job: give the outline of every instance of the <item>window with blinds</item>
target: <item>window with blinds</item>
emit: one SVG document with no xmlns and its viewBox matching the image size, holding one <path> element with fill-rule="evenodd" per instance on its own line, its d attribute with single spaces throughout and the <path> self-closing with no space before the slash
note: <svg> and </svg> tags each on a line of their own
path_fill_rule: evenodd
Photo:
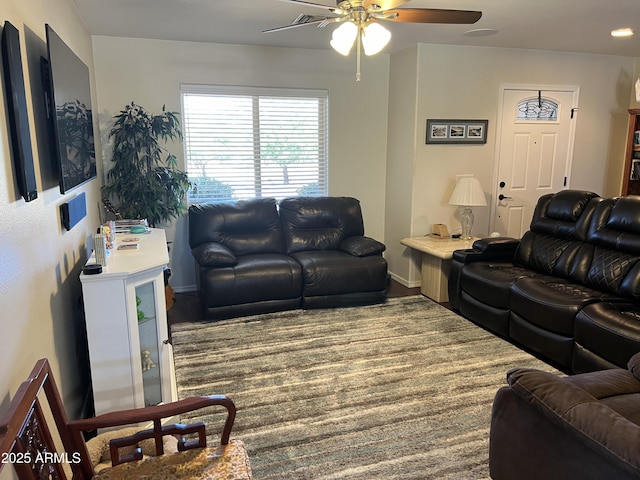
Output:
<svg viewBox="0 0 640 480">
<path fill-rule="evenodd" d="M 181 93 L 186 171 L 193 185 L 189 193 L 189 203 L 220 202 L 257 197 L 269 197 L 282 198 L 301 195 L 327 195 L 327 163 L 328 95 L 326 91 L 319 91 L 246 87 L 196 86 L 182 85 Z"/>
</svg>

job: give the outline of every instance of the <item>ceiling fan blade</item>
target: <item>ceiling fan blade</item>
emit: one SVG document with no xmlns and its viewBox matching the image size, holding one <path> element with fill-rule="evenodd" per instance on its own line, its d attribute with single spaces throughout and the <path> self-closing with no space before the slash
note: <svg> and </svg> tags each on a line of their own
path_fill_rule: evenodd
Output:
<svg viewBox="0 0 640 480">
<path fill-rule="evenodd" d="M 288 3 L 292 3 L 297 5 L 314 7 L 319 8 L 320 8 L 334 12 L 338 10 L 335 6 L 331 6 L 315 3 L 302 0 L 279 0 L 279 1 Z"/>
<path fill-rule="evenodd" d="M 403 4 L 408 2 L 410 0 L 365 0 L 363 3 L 364 7 L 367 8 L 371 7 L 373 4 L 381 8 L 377 9 L 381 11 L 383 10 L 387 10 L 396 8 Z"/>
<path fill-rule="evenodd" d="M 322 27 L 326 26 L 326 24 L 335 22 L 338 18 L 315 16 L 303 15 L 301 14 L 289 25 L 274 28 L 262 31 L 262 33 L 268 33 L 280 31 L 307 25 L 318 25 L 318 27 Z"/>
<path fill-rule="evenodd" d="M 435 9 L 416 9 L 409 8 L 405 9 L 396 9 L 384 11 L 384 15 L 381 19 L 398 22 L 429 23 L 464 24 L 472 24 L 477 22 L 482 16 L 482 12 L 478 11 L 455 10 Z"/>
</svg>

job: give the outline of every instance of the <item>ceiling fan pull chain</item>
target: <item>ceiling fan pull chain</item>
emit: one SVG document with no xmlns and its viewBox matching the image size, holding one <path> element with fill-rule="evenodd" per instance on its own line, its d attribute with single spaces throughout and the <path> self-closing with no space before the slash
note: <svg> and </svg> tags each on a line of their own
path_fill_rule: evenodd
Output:
<svg viewBox="0 0 640 480">
<path fill-rule="evenodd" d="M 356 57 L 357 63 L 357 68 L 355 80 L 358 82 L 361 80 L 360 66 L 361 64 L 360 59 L 361 61 L 361 33 L 362 27 L 359 27 L 359 32 L 356 39 L 357 45 Z"/>
</svg>

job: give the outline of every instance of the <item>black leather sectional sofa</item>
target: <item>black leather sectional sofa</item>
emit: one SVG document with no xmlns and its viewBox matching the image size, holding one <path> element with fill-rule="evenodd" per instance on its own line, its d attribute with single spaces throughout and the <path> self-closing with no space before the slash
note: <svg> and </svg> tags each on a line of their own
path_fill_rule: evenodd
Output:
<svg viewBox="0 0 640 480">
<path fill-rule="evenodd" d="M 625 368 L 630 358 L 640 350 L 640 197 L 602 198 L 591 192 L 568 190 L 540 197 L 529 230 L 520 240 L 505 238 L 489 238 L 476 241 L 471 249 L 454 252 L 449 282 L 449 296 L 451 307 L 469 319 L 495 333 L 525 347 L 567 371 L 575 373 L 618 367 Z"/>
<path fill-rule="evenodd" d="M 346 306 L 382 302 L 386 300 L 387 277 L 387 264 L 382 254 L 386 245 L 364 235 L 363 219 L 359 200 L 349 197 L 294 197 L 277 202 L 272 198 L 255 199 L 230 203 L 192 205 L 189 210 L 189 241 L 196 264 L 198 290 L 206 318 L 216 319 L 298 308 L 313 308 Z"/>
</svg>

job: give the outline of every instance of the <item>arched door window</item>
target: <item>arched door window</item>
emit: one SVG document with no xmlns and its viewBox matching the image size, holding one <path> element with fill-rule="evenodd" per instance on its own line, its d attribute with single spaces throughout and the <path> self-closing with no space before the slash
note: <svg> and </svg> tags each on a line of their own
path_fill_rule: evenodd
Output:
<svg viewBox="0 0 640 480">
<path fill-rule="evenodd" d="M 542 97 L 536 97 L 532 98 L 526 99 L 518 103 L 516 115 L 517 120 L 530 121 L 557 121 L 558 117 L 558 103 L 551 99 Z"/>
</svg>

